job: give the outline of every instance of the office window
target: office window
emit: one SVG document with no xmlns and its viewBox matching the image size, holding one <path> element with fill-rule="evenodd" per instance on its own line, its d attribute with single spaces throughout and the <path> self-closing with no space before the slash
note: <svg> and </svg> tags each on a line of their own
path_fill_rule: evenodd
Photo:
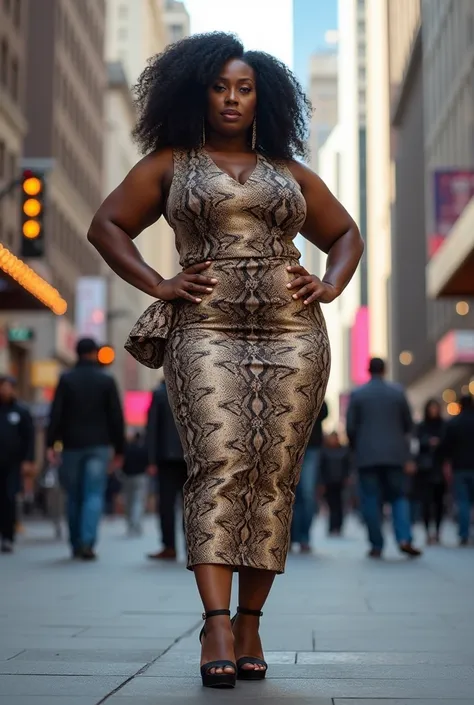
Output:
<svg viewBox="0 0 474 705">
<path fill-rule="evenodd" d="M 20 28 L 21 24 L 22 1 L 23 0 L 14 0 L 13 13 L 13 19 L 14 23 L 17 28 Z"/>
<path fill-rule="evenodd" d="M 169 27 L 169 36 L 171 43 L 176 42 L 180 40 L 184 37 L 184 33 L 183 26 L 179 24 L 171 24 Z"/>
<path fill-rule="evenodd" d="M 6 87 L 8 80 L 8 47 L 7 40 L 4 38 L 1 43 L 0 50 L 0 82 L 2 86 Z"/>
<path fill-rule="evenodd" d="M 127 18 L 128 14 L 128 7 L 125 5 L 121 5 L 119 9 L 119 16 L 122 20 L 123 19 Z"/>
<path fill-rule="evenodd" d="M 15 102 L 18 102 L 19 96 L 19 72 L 18 61 L 15 59 L 13 59 L 11 65 L 11 81 L 10 79 L 11 87 L 11 95 Z"/>
<path fill-rule="evenodd" d="M 128 32 L 126 27 L 120 27 L 118 33 L 119 40 L 124 41 L 126 40 L 128 36 Z"/>
</svg>

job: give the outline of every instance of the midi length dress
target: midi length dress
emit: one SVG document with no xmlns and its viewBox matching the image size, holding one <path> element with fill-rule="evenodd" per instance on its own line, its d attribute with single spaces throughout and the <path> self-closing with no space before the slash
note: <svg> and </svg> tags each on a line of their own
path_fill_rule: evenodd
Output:
<svg viewBox="0 0 474 705">
<path fill-rule="evenodd" d="M 287 286 L 293 277 L 286 268 L 299 262 L 300 254 L 293 241 L 306 218 L 306 204 L 300 188 L 286 165 L 257 154 L 256 168 L 243 185 L 219 168 L 205 149 L 174 152 L 174 174 L 167 202 L 166 218 L 173 229 L 182 267 L 209 260 L 213 262 L 206 274 L 219 280 L 213 291 L 198 304 L 184 301 L 158 302 L 137 322 L 128 348 L 140 361 L 157 335 L 165 336 L 164 369 L 170 401 L 184 448 L 189 473 L 184 492 L 184 507 L 189 569 L 198 564 L 223 564 L 237 569 L 243 566 L 283 573 L 289 546 L 294 495 L 308 438 L 324 398 L 330 367 L 330 351 L 325 322 L 318 302 L 305 306 L 301 300 L 293 300 Z"/>
</svg>

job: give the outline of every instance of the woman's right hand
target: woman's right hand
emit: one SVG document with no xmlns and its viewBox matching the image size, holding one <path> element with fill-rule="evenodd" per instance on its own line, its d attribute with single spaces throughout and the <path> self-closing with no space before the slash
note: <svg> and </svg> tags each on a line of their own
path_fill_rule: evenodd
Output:
<svg viewBox="0 0 474 705">
<path fill-rule="evenodd" d="M 180 298 L 190 301 L 197 304 L 203 300 L 195 294 L 210 294 L 217 283 L 217 279 L 204 276 L 201 272 L 205 271 L 211 264 L 210 260 L 207 262 L 196 264 L 189 267 L 171 279 L 165 279 L 160 282 L 156 288 L 155 295 L 160 299 L 166 301 L 171 301 Z"/>
</svg>

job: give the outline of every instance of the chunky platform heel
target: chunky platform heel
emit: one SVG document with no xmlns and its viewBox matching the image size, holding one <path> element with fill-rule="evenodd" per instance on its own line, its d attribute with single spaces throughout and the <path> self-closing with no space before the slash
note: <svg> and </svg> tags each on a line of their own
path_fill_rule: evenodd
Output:
<svg viewBox="0 0 474 705">
<path fill-rule="evenodd" d="M 234 662 L 227 660 L 216 660 L 205 664 L 200 669 L 201 673 L 202 683 L 204 687 L 219 688 L 235 688 L 237 675 L 237 667 Z M 204 620 L 217 616 L 230 616 L 230 610 L 214 610 L 202 614 Z M 209 673 L 213 669 L 223 669 L 229 667 L 234 669 L 234 673 Z M 205 625 L 199 634 L 199 639 L 202 644 L 202 639 L 206 636 Z"/>
<path fill-rule="evenodd" d="M 263 659 L 247 656 L 243 656 L 237 660 L 237 678 L 241 680 L 254 681 L 265 679 L 268 668 L 268 664 Z M 264 614 L 260 611 L 237 607 L 237 613 L 231 621 L 232 625 L 234 624 L 239 614 L 257 617 L 260 617 Z M 247 669 L 243 666 L 248 665 L 264 666 L 264 670 Z"/>
</svg>

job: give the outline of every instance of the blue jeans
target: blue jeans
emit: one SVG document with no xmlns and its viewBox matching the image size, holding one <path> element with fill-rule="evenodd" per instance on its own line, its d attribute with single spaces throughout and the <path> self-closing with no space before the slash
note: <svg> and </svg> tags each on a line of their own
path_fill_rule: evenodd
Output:
<svg viewBox="0 0 474 705">
<path fill-rule="evenodd" d="M 459 535 L 462 540 L 466 540 L 469 538 L 470 526 L 471 510 L 474 504 L 474 470 L 467 470 L 465 471 L 456 471 L 454 474 L 454 495 L 458 511 Z"/>
<path fill-rule="evenodd" d="M 359 479 L 362 509 L 368 532 L 369 540 L 374 550 L 382 550 L 384 543 L 382 532 L 382 510 L 384 502 L 390 502 L 392 509 L 392 517 L 395 536 L 398 544 L 411 543 L 412 539 L 409 503 L 405 495 L 405 487 L 406 477 L 401 467 L 379 467 L 363 468 L 359 470 Z"/>
<path fill-rule="evenodd" d="M 63 450 L 60 472 L 61 483 L 67 495 L 67 508 L 70 543 L 74 551 L 85 547 L 93 547 L 97 539 L 98 526 L 102 515 L 107 476 L 107 468 L 110 457 L 110 448 L 101 446 L 76 450 Z"/>
<path fill-rule="evenodd" d="M 311 447 L 306 450 L 300 477 L 296 490 L 293 517 L 291 530 L 292 542 L 303 544 L 310 544 L 310 531 L 313 519 L 316 512 L 316 489 L 319 469 L 320 449 Z"/>
</svg>

